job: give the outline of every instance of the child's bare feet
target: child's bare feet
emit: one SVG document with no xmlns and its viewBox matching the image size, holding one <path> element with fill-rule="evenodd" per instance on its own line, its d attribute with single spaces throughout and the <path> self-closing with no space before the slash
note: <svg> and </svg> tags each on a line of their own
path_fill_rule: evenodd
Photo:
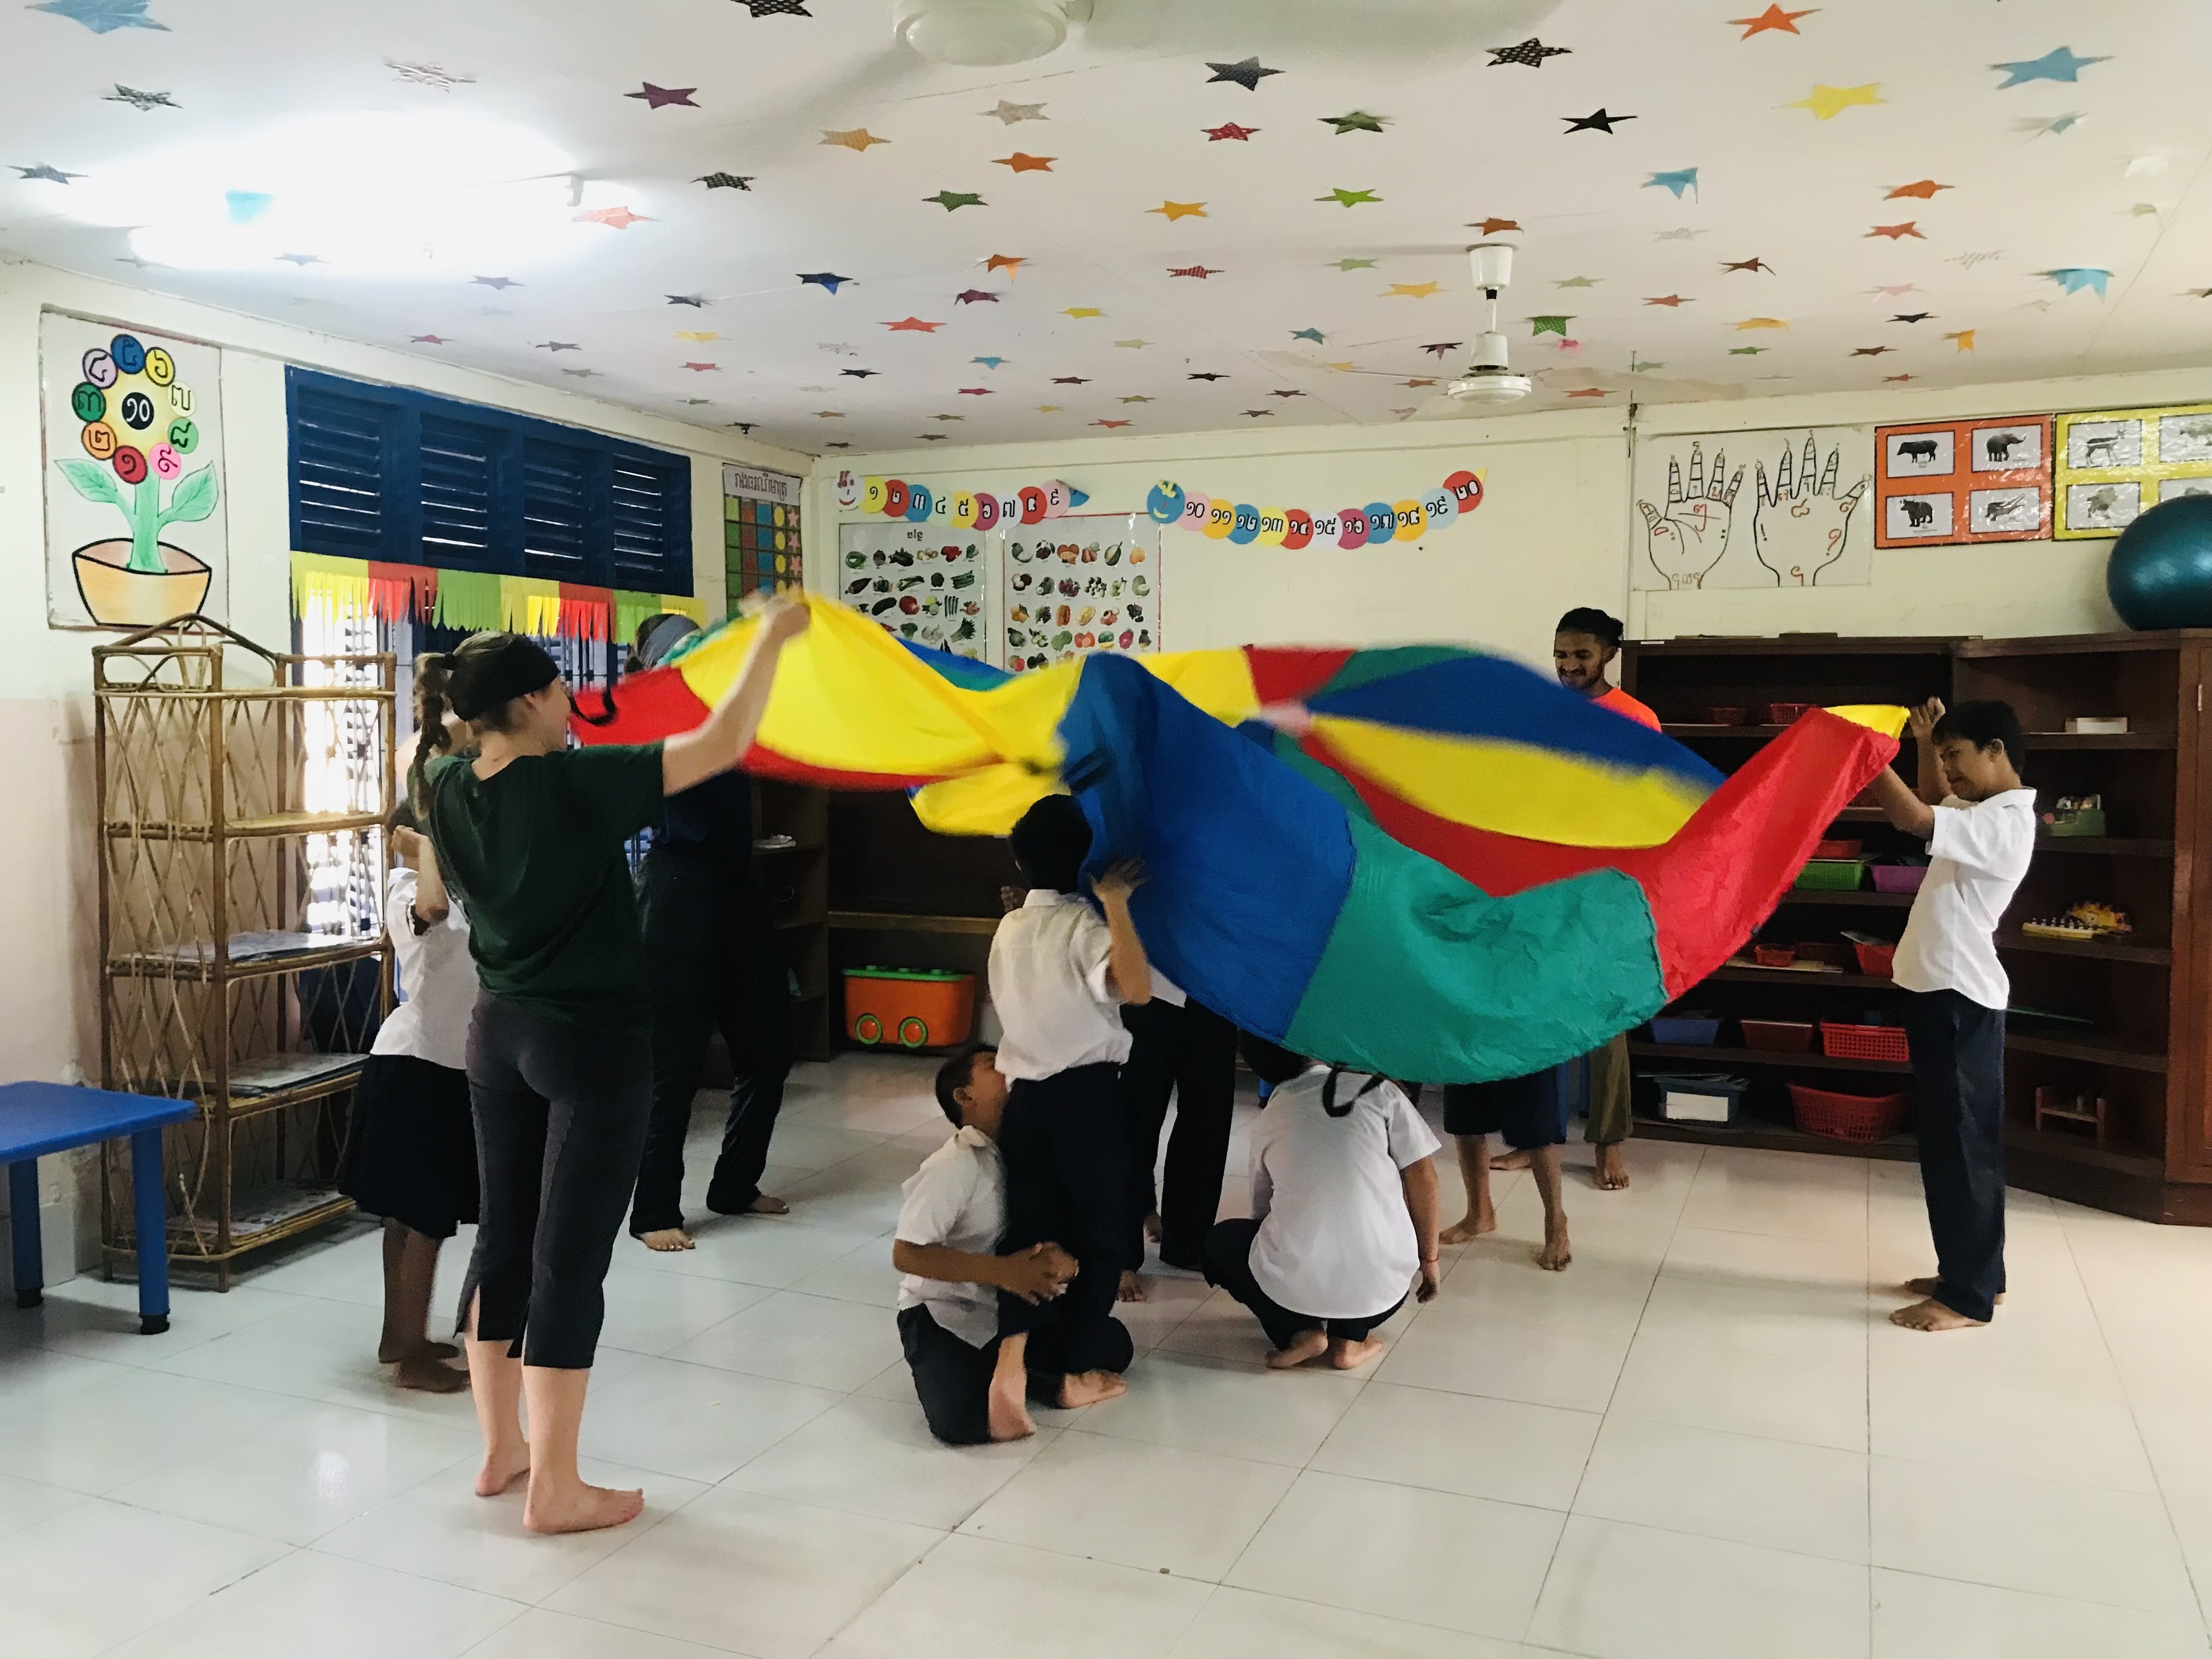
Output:
<svg viewBox="0 0 2212 1659">
<path fill-rule="evenodd" d="M 696 1248 L 695 1239 L 684 1230 L 679 1227 L 655 1230 L 635 1235 L 647 1249 L 659 1252 L 668 1253 L 687 1250 Z"/>
<path fill-rule="evenodd" d="M 762 1194 L 757 1195 L 749 1207 L 749 1213 L 759 1215 L 779 1216 L 789 1214 L 791 1206 L 787 1200 L 774 1195 Z"/>
<path fill-rule="evenodd" d="M 1493 1172 L 1526 1170 L 1531 1167 L 1531 1155 L 1528 1151 L 1509 1148 L 1492 1154 L 1489 1161 L 1489 1167 Z"/>
<path fill-rule="evenodd" d="M 1987 1322 L 1969 1319 L 1931 1297 L 1894 1311 L 1889 1316 L 1890 1322 L 1908 1329 L 1930 1332 L 1984 1328 Z"/>
<path fill-rule="evenodd" d="M 427 1350 L 398 1360 L 394 1381 L 399 1388 L 439 1394 L 451 1394 L 466 1391 L 471 1385 L 466 1372 L 449 1367 L 435 1358 Z"/>
<path fill-rule="evenodd" d="M 1149 1299 L 1145 1280 L 1140 1273 L 1133 1270 L 1125 1270 L 1121 1273 L 1117 1291 L 1117 1300 L 1125 1303 L 1141 1303 Z"/>
<path fill-rule="evenodd" d="M 1562 1271 L 1571 1263 L 1572 1257 L 1567 1227 L 1564 1217 L 1555 1224 L 1547 1220 L 1544 1243 L 1536 1256 L 1537 1266 L 1547 1271 Z"/>
<path fill-rule="evenodd" d="M 530 1454 L 526 1444 L 519 1444 L 511 1449 L 489 1452 L 476 1480 L 475 1491 L 479 1497 L 488 1498 L 499 1496 L 527 1476 L 530 1468 Z"/>
<path fill-rule="evenodd" d="M 541 1494 L 534 1486 L 525 1502 L 524 1525 L 531 1531 L 547 1534 L 603 1529 L 624 1524 L 636 1517 L 644 1505 L 641 1489 L 622 1490 L 597 1487 L 581 1483 L 560 1494 Z"/>
<path fill-rule="evenodd" d="M 1078 1373 L 1063 1377 L 1058 1404 L 1064 1409 L 1077 1409 L 1119 1397 L 1127 1392 L 1127 1384 L 1121 1374 L 1103 1370 Z"/>
<path fill-rule="evenodd" d="M 1142 1227 L 1146 1238 L 1154 1243 L 1159 1243 L 1163 1237 L 1164 1229 L 1161 1217 L 1157 1212 L 1148 1213 L 1143 1219 Z"/>
<path fill-rule="evenodd" d="M 398 1345 L 388 1342 L 380 1344 L 378 1359 L 380 1364 L 395 1364 L 411 1356 L 421 1355 L 437 1360 L 452 1360 L 460 1356 L 459 1347 L 453 1344 L 426 1340 L 412 1345 Z"/>
<path fill-rule="evenodd" d="M 1026 1405 L 1026 1373 L 1017 1368 L 1009 1376 L 1003 1369 L 994 1376 L 988 1397 L 987 1421 L 990 1437 L 994 1442 L 1018 1440 L 1033 1436 L 1036 1427 Z"/>
<path fill-rule="evenodd" d="M 1330 1346 L 1324 1329 L 1317 1327 L 1299 1333 L 1288 1345 L 1267 1355 L 1265 1363 L 1271 1369 L 1286 1370 L 1298 1366 L 1322 1354 Z"/>
<path fill-rule="evenodd" d="M 1935 1275 L 1909 1279 L 1901 1288 L 1903 1293 L 1923 1298 L 1933 1298 L 1940 1285 L 1940 1279 Z M 2005 1299 L 2005 1292 L 1999 1292 L 1992 1298 L 1995 1304 L 2002 1304 Z"/>
<path fill-rule="evenodd" d="M 1357 1342 L 1352 1342 L 1339 1339 L 1328 1342 L 1328 1359 L 1329 1365 L 1339 1370 L 1353 1370 L 1379 1357 L 1389 1345 L 1382 1340 L 1370 1338 Z"/>
<path fill-rule="evenodd" d="M 1630 1180 L 1620 1145 L 1616 1142 L 1597 1146 L 1594 1183 L 1600 1190 L 1618 1190 L 1629 1187 Z"/>
<path fill-rule="evenodd" d="M 1495 1231 L 1497 1221 L 1494 1206 L 1486 1205 L 1479 1211 L 1473 1211 L 1461 1221 L 1444 1230 L 1440 1236 L 1440 1243 L 1450 1245 L 1465 1245 L 1481 1235 Z"/>
</svg>

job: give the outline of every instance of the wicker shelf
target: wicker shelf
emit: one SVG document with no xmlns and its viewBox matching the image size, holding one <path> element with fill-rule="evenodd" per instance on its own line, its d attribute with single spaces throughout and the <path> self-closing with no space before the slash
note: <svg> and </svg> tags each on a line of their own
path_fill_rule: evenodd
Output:
<svg viewBox="0 0 2212 1659">
<path fill-rule="evenodd" d="M 112 822 L 104 825 L 104 832 L 112 838 L 206 842 L 313 835 L 329 835 L 374 829 L 381 824 L 385 814 L 376 811 L 340 813 L 286 812 L 227 820 L 221 827 L 207 823 L 171 822 Z"/>
<path fill-rule="evenodd" d="M 325 946 L 284 956 L 219 963 L 212 960 L 187 961 L 168 957 L 150 956 L 110 960 L 104 971 L 112 977 L 153 978 L 212 983 L 219 972 L 227 981 L 236 981 L 321 969 L 383 956 L 385 945 L 380 937 L 353 940 L 339 940 Z"/>
</svg>

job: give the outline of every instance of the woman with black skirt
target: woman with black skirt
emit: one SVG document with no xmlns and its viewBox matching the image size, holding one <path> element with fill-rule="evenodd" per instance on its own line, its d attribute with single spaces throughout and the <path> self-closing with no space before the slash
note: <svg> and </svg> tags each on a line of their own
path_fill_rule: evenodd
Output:
<svg viewBox="0 0 2212 1659">
<path fill-rule="evenodd" d="M 425 717 L 411 777 L 445 878 L 467 906 L 480 984 L 467 1060 L 482 1182 L 482 1218 L 461 1304 L 471 1386 L 487 1450 L 476 1491 L 492 1497 L 527 1476 L 524 1523 L 536 1532 L 582 1531 L 625 1523 L 641 1510 L 642 1493 L 586 1486 L 576 1465 L 581 1410 L 604 1310 L 603 1281 L 637 1172 L 651 1101 L 650 995 L 625 843 L 662 813 L 664 799 L 733 768 L 753 743 L 783 644 L 806 626 L 805 609 L 785 601 L 769 605 L 732 689 L 699 728 L 661 744 L 567 749 L 570 699 L 552 659 L 516 635 L 476 635 L 448 658 L 424 657 L 416 666 Z M 447 741 L 444 706 L 477 737 L 477 759 L 436 753 Z M 526 1397 L 531 1434 L 526 1443 L 519 1409 Z"/>
</svg>

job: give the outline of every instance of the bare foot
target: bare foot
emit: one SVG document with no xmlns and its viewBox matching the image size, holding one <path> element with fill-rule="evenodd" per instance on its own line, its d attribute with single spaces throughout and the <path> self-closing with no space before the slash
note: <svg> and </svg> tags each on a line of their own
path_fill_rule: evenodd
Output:
<svg viewBox="0 0 2212 1659">
<path fill-rule="evenodd" d="M 1492 1172 L 1525 1170 L 1531 1167 L 1531 1154 L 1525 1150 L 1506 1149 L 1492 1155 L 1489 1166 Z"/>
<path fill-rule="evenodd" d="M 774 1195 L 763 1194 L 757 1196 L 749 1207 L 749 1213 L 760 1215 L 778 1216 L 789 1214 L 791 1206 L 787 1201 Z"/>
<path fill-rule="evenodd" d="M 1026 1406 L 1026 1374 L 1019 1370 L 994 1374 L 988 1395 L 987 1421 L 991 1439 L 995 1442 L 1012 1441 L 1033 1436 L 1036 1428 Z"/>
<path fill-rule="evenodd" d="M 1618 1190 L 1626 1188 L 1631 1184 L 1621 1146 L 1617 1143 L 1600 1144 L 1596 1149 L 1595 1185 L 1601 1190 Z"/>
<path fill-rule="evenodd" d="M 1095 1370 L 1083 1373 L 1067 1375 L 1063 1379 L 1058 1404 L 1064 1409 L 1076 1409 L 1119 1397 L 1127 1392 L 1127 1383 L 1119 1373 Z"/>
<path fill-rule="evenodd" d="M 1133 1270 L 1125 1270 L 1120 1276 L 1117 1291 L 1117 1301 L 1127 1303 L 1141 1303 L 1149 1299 L 1145 1280 L 1141 1274 Z"/>
<path fill-rule="evenodd" d="M 1941 1281 L 1936 1275 L 1909 1279 L 1901 1288 L 1902 1293 L 1922 1298 L 1933 1298 Z M 2005 1299 L 2005 1292 L 1998 1292 L 1993 1298 L 1994 1304 L 2002 1305 Z"/>
<path fill-rule="evenodd" d="M 1572 1258 L 1567 1228 L 1563 1219 L 1556 1227 L 1547 1224 L 1544 1244 L 1537 1254 L 1536 1261 L 1540 1267 L 1548 1271 L 1561 1271 L 1570 1265 Z"/>
<path fill-rule="evenodd" d="M 696 1249 L 696 1242 L 686 1230 L 678 1227 L 656 1230 L 635 1235 L 647 1248 L 658 1252 L 670 1253 Z"/>
<path fill-rule="evenodd" d="M 1478 1212 L 1472 1212 L 1460 1222 L 1443 1231 L 1440 1237 L 1440 1242 L 1444 1244 L 1459 1245 L 1468 1243 L 1480 1236 L 1496 1231 L 1497 1222 L 1494 1207 L 1486 1206 Z"/>
<path fill-rule="evenodd" d="M 413 1346 L 403 1348 L 386 1344 L 379 1346 L 378 1359 L 380 1364 L 396 1364 L 411 1356 L 419 1355 L 436 1360 L 451 1360 L 459 1357 L 459 1350 L 454 1344 L 425 1340 Z"/>
<path fill-rule="evenodd" d="M 408 1356 L 397 1363 L 395 1382 L 399 1388 L 439 1394 L 466 1392 L 471 1384 L 466 1372 L 444 1364 L 427 1352 Z"/>
<path fill-rule="evenodd" d="M 499 1496 L 527 1476 L 530 1466 L 527 1444 L 520 1444 L 512 1450 L 489 1453 L 475 1482 L 475 1491 L 479 1497 L 489 1498 Z"/>
<path fill-rule="evenodd" d="M 1370 1338 L 1356 1343 L 1340 1340 L 1332 1340 L 1328 1346 L 1328 1363 L 1338 1370 L 1355 1369 L 1379 1357 L 1389 1345 L 1382 1340 Z"/>
<path fill-rule="evenodd" d="M 1298 1366 L 1322 1354 L 1330 1346 L 1324 1329 L 1315 1328 L 1302 1332 L 1283 1348 L 1268 1352 L 1265 1363 L 1270 1369 L 1286 1370 Z"/>
<path fill-rule="evenodd" d="M 1163 1220 L 1157 1212 L 1149 1213 L 1143 1218 L 1142 1228 L 1146 1237 L 1152 1243 L 1158 1243 L 1163 1237 Z"/>
<path fill-rule="evenodd" d="M 1889 1316 L 1890 1322 L 1908 1329 L 1929 1332 L 1984 1328 L 1987 1322 L 1969 1319 L 1931 1297 L 1894 1311 Z"/>
<path fill-rule="evenodd" d="M 526 1501 L 524 1524 L 528 1530 L 546 1534 L 588 1531 L 620 1526 L 635 1518 L 643 1509 L 642 1490 L 616 1490 L 580 1484 L 559 1498 L 540 1496 L 534 1489 Z"/>
</svg>

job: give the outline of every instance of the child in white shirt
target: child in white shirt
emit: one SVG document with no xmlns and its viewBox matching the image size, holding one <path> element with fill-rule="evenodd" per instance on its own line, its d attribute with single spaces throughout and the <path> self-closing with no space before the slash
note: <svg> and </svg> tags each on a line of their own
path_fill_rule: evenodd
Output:
<svg viewBox="0 0 2212 1659">
<path fill-rule="evenodd" d="M 1933 699 L 1911 713 L 1911 730 L 1918 750 L 1918 792 L 1887 767 L 1875 780 L 1876 799 L 1894 826 L 1926 840 L 1932 859 L 1893 961 L 1893 978 L 1911 993 L 1906 1020 L 1916 1088 L 1920 1166 L 1939 1271 L 1905 1287 L 1921 1299 L 1891 1314 L 1892 1322 L 1912 1330 L 1936 1331 L 1985 1326 L 2004 1292 L 2003 1050 L 2008 982 L 1995 948 L 1994 933 L 2029 866 L 2035 837 L 2034 795 L 2019 776 L 2025 738 L 2011 707 L 2001 702 L 1967 702 L 1948 711 Z"/>
</svg>

